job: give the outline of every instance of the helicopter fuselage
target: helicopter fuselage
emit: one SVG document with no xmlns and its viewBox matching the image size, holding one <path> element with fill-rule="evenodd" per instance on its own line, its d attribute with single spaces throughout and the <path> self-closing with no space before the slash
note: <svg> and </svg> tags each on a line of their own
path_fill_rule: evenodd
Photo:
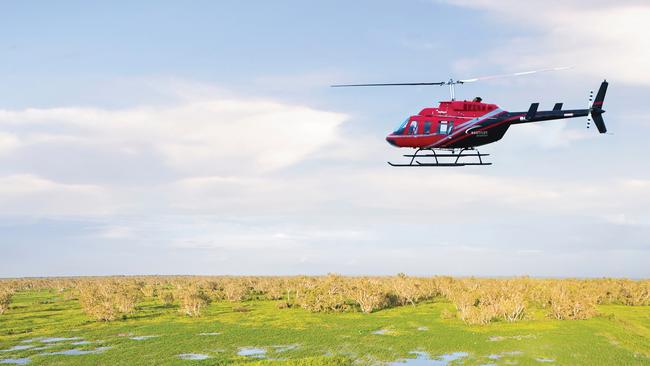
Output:
<svg viewBox="0 0 650 366">
<path fill-rule="evenodd" d="M 557 103 L 552 111 L 537 111 L 538 104 L 534 103 L 527 112 L 510 112 L 500 109 L 497 105 L 479 102 L 467 101 L 442 101 L 437 108 L 423 108 L 418 115 L 411 116 L 403 122 L 397 130 L 387 136 L 386 140 L 393 146 L 423 149 L 442 149 L 471 148 L 491 143 L 501 139 L 511 125 L 515 124 L 589 116 L 590 109 L 568 110 L 561 110 L 563 104 Z"/>
</svg>

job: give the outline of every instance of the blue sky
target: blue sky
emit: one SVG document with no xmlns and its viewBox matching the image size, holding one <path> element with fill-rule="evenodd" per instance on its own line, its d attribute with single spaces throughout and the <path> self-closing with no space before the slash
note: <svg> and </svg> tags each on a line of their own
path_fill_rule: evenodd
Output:
<svg viewBox="0 0 650 366">
<path fill-rule="evenodd" d="M 332 272 L 355 274 L 594 276 L 649 277 L 650 248 L 650 170 L 644 151 L 650 126 L 645 110 L 650 82 L 650 42 L 644 35 L 650 6 L 641 1 L 541 1 L 451 0 L 447 1 L 333 1 L 314 3 L 295 1 L 257 2 L 226 1 L 160 2 L 3 2 L 0 14 L 0 276 L 124 274 L 318 274 Z M 486 147 L 495 165 L 481 168 L 396 170 L 384 164 L 403 153 L 384 142 L 384 136 L 408 116 L 449 97 L 446 88 L 330 89 L 329 84 L 347 82 L 435 81 L 568 65 L 572 70 L 467 85 L 457 91 L 459 98 L 479 96 L 508 110 L 524 110 L 534 101 L 549 109 L 555 101 L 578 109 L 586 105 L 587 93 L 606 77 L 610 82 L 605 118 L 612 135 L 599 135 L 581 119 L 511 127 L 503 141 Z M 520 14 L 537 14 L 524 22 Z"/>
</svg>

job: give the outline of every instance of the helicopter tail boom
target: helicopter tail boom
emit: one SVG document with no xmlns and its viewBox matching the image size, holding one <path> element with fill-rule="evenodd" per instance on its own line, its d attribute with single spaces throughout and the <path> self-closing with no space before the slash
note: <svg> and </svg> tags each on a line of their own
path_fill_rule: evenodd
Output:
<svg viewBox="0 0 650 366">
<path fill-rule="evenodd" d="M 556 103 L 552 110 L 548 111 L 537 111 L 539 103 L 532 103 L 528 111 L 512 113 L 512 115 L 520 117 L 512 121 L 511 124 L 517 124 L 553 120 L 570 118 L 585 117 L 593 119 L 595 125 L 600 133 L 607 133 L 607 128 L 601 115 L 606 111 L 602 109 L 608 85 L 608 81 L 603 81 L 595 98 L 586 109 L 562 110 L 563 103 Z"/>
</svg>

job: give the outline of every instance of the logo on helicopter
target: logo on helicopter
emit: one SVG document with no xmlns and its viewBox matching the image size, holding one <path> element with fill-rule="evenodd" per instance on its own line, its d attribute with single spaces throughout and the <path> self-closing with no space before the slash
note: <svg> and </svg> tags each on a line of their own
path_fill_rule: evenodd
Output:
<svg viewBox="0 0 650 366">
<path fill-rule="evenodd" d="M 479 137 L 484 137 L 488 136 L 488 132 L 487 130 L 479 131 L 475 130 L 484 126 L 472 126 L 465 131 L 466 134 L 470 134 Z"/>
</svg>

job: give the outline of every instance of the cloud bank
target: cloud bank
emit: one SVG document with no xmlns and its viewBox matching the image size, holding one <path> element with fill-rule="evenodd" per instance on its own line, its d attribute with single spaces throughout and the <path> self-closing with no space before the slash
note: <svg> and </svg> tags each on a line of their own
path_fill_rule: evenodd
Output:
<svg viewBox="0 0 650 366">
<path fill-rule="evenodd" d="M 555 0 L 548 1 L 542 0 L 523 1 L 509 0 L 443 0 L 447 3 L 487 12 L 491 22 L 523 30 L 522 34 L 499 46 L 481 61 L 500 65 L 509 70 L 516 70 L 528 68 L 568 65 L 576 66 L 575 72 L 595 77 L 612 79 L 638 85 L 650 85 L 650 75 L 647 71 L 647 66 L 650 62 L 650 39 L 647 35 L 647 21 L 650 17 L 650 5 L 647 1 L 629 0 L 613 2 L 609 1 Z M 458 63 L 463 64 L 472 63 L 469 59 Z"/>
</svg>

